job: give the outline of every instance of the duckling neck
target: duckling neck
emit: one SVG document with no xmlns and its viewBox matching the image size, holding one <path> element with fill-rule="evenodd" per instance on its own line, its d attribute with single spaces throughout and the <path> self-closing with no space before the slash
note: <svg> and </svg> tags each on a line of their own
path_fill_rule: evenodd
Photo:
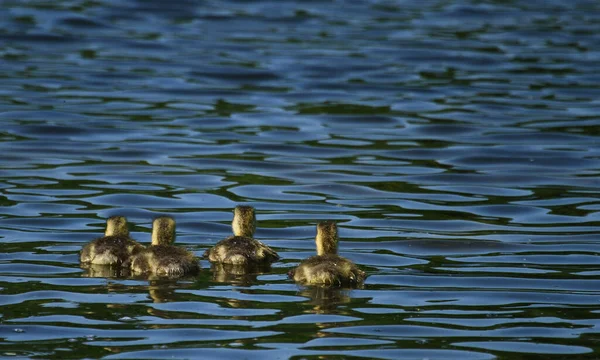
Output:
<svg viewBox="0 0 600 360">
<path fill-rule="evenodd" d="M 152 237 L 151 244 L 154 245 L 168 245 L 172 243 L 173 241 L 173 236 L 170 234 L 163 234 L 158 231 L 153 231 L 152 233 Z"/>
<path fill-rule="evenodd" d="M 129 234 L 128 230 L 126 229 L 120 229 L 112 223 L 110 221 L 107 225 L 105 232 L 105 236 L 128 236 Z"/>
<path fill-rule="evenodd" d="M 254 231 L 251 227 L 247 227 L 241 226 L 238 224 L 234 224 L 233 228 L 233 232 L 235 236 L 248 237 L 253 237 L 254 233 Z"/>
<path fill-rule="evenodd" d="M 317 255 L 321 256 L 326 255 L 333 255 L 337 254 L 337 241 L 335 238 L 329 239 L 328 238 L 324 238 L 321 236 L 317 236 L 316 240 L 317 250 Z"/>
</svg>

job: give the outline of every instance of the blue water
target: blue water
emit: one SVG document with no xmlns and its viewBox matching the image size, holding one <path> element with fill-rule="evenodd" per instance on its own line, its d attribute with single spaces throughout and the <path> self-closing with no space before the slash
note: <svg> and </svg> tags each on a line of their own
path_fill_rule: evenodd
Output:
<svg viewBox="0 0 600 360">
<path fill-rule="evenodd" d="M 51 359 L 88 358 L 200 358 L 295 359 L 328 358 L 433 359 L 598 359 L 600 296 L 600 3 L 593 1 L 475 1 L 365 2 L 135 1 L 8 1 L 0 12 L 0 242 L 0 356 Z M 230 233 L 231 211 L 237 203 L 257 208 L 257 237 L 277 250 L 282 258 L 268 273 L 233 274 L 221 272 L 202 259 L 200 276 L 175 280 L 127 279 L 80 269 L 77 255 L 83 244 L 103 233 L 105 218 L 116 214 L 128 216 L 135 239 L 148 243 L 152 218 L 165 213 L 177 219 L 177 244 L 199 254 Z M 340 253 L 356 262 L 369 276 L 362 290 L 299 288 L 285 274 L 314 251 L 315 223 L 321 220 L 336 220 L 340 229 Z"/>
</svg>

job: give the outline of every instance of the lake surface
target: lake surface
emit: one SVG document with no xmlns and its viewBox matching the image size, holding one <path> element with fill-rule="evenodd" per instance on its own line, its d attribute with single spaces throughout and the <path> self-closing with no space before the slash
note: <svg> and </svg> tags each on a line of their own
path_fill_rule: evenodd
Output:
<svg viewBox="0 0 600 360">
<path fill-rule="evenodd" d="M 600 6 L 597 1 L 515 1 L 323 2 L 179 1 L 8 1 L 0 13 L 0 205 L 0 356 L 43 359 L 106 358 L 308 359 L 315 358 L 441 359 L 597 359 L 600 316 Z M 107 216 L 127 215 L 134 238 L 149 243 L 152 218 L 166 213 L 177 218 L 177 242 L 198 255 L 231 232 L 232 210 L 237 203 L 257 207 L 257 237 L 277 250 L 282 258 L 269 272 L 238 275 L 223 273 L 202 259 L 200 276 L 176 280 L 116 278 L 79 269 L 78 253 L 84 243 L 102 234 Z M 322 220 L 337 220 L 340 230 L 340 251 L 369 274 L 363 289 L 337 290 L 297 287 L 285 274 L 314 251 L 315 224 Z"/>
</svg>

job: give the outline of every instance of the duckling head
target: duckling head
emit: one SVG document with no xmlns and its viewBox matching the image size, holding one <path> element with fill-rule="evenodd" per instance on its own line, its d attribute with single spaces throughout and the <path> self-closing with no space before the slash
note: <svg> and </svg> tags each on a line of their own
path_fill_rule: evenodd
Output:
<svg viewBox="0 0 600 360">
<path fill-rule="evenodd" d="M 152 245 L 167 245 L 172 244 L 175 240 L 175 221 L 173 218 L 166 216 L 156 218 L 153 222 L 152 233 Z"/>
<path fill-rule="evenodd" d="M 122 216 L 113 216 L 107 219 L 107 224 L 105 234 L 105 236 L 128 236 L 129 234 L 127 223 L 127 219 Z"/>
<path fill-rule="evenodd" d="M 315 240 L 317 249 L 317 255 L 337 254 L 338 242 L 338 233 L 336 223 L 332 222 L 322 222 L 317 224 L 317 235 Z"/>
<path fill-rule="evenodd" d="M 237 206 L 234 210 L 234 216 L 233 220 L 232 225 L 233 232 L 235 236 L 253 237 L 256 228 L 256 224 L 255 209 L 250 206 Z"/>
</svg>

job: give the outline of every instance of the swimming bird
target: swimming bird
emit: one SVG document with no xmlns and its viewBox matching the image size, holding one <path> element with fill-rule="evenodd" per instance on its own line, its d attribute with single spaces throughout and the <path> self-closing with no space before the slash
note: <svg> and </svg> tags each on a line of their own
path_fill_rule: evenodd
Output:
<svg viewBox="0 0 600 360">
<path fill-rule="evenodd" d="M 141 275 L 139 274 L 173 277 L 195 274 L 200 270 L 200 266 L 194 254 L 180 247 L 172 245 L 175 240 L 175 219 L 165 216 L 156 218 L 153 222 L 151 245 L 131 258 L 130 268 L 133 274 Z"/>
<path fill-rule="evenodd" d="M 258 240 L 253 238 L 256 227 L 255 209 L 250 206 L 243 206 L 239 205 L 234 210 L 234 217 L 232 223 L 232 227 L 234 235 L 220 241 L 210 249 L 206 250 L 204 257 L 215 263 L 229 264 L 239 266 L 269 265 L 273 262 L 278 260 L 279 256 L 272 248 Z"/>
<path fill-rule="evenodd" d="M 333 222 L 322 222 L 317 225 L 317 235 L 315 239 L 317 251 L 317 255 L 304 260 L 294 269 L 288 273 L 289 277 L 302 285 L 333 286 L 356 286 L 363 282 L 366 276 L 364 271 L 360 270 L 353 262 L 337 254 L 338 244 L 338 236 L 337 225 Z"/>
<path fill-rule="evenodd" d="M 120 216 L 112 216 L 107 221 L 107 225 L 104 237 L 98 238 L 85 245 L 82 249 L 80 255 L 80 262 L 83 264 L 108 265 L 120 265 L 128 261 L 130 257 L 144 249 L 144 246 L 140 244 L 129 236 L 126 217 Z"/>
</svg>

